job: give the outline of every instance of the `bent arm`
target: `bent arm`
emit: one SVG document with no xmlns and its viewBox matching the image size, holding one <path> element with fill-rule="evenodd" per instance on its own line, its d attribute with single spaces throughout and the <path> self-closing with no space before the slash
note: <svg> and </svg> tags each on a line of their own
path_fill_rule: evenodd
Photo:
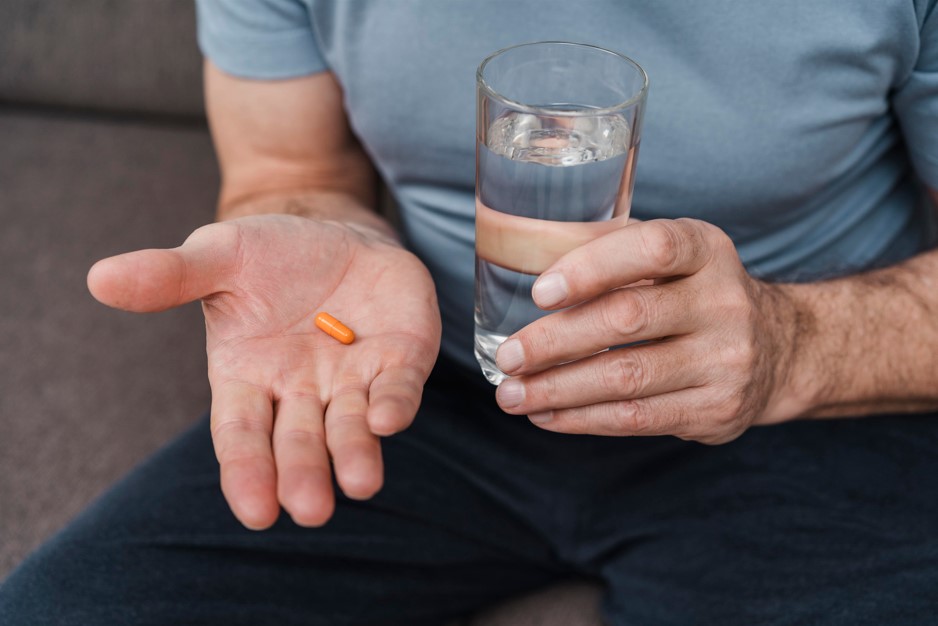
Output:
<svg viewBox="0 0 938 626">
<path fill-rule="evenodd" d="M 209 121 L 221 168 L 222 182 L 217 215 L 219 221 L 262 213 L 285 213 L 325 220 L 335 220 L 377 231 L 386 236 L 395 237 L 393 229 L 375 211 L 377 178 L 372 164 L 351 130 L 343 105 L 342 89 L 332 73 L 326 72 L 293 79 L 270 81 L 244 80 L 225 73 L 207 59 L 204 65 L 206 103 Z"/>
<path fill-rule="evenodd" d="M 795 357 L 790 376 L 788 398 L 791 416 L 812 417 L 856 416 L 881 413 L 926 411 L 938 408 L 938 249 L 918 255 L 893 267 L 821 283 L 782 286 L 792 299 L 798 312 Z M 938 204 L 938 192 L 931 191 L 932 200 Z"/>
</svg>

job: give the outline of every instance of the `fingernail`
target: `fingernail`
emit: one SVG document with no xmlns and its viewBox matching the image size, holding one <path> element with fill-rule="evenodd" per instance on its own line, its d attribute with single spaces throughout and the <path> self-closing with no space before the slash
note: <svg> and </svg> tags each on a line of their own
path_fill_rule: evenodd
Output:
<svg viewBox="0 0 938 626">
<path fill-rule="evenodd" d="M 498 388 L 496 393 L 498 402 L 503 408 L 511 408 L 520 405 L 524 399 L 525 393 L 523 384 L 516 380 L 510 379 L 502 383 Z"/>
<path fill-rule="evenodd" d="M 552 417 L 552 411 L 546 411 L 544 412 L 533 413 L 528 416 L 530 421 L 536 424 L 543 424 L 551 421 Z"/>
<path fill-rule="evenodd" d="M 551 307 L 565 300 L 568 295 L 568 288 L 567 283 L 563 275 L 559 273 L 549 273 L 538 278 L 532 289 L 532 296 L 538 306 L 544 308 Z"/>
<path fill-rule="evenodd" d="M 503 372 L 509 373 L 516 370 L 522 366 L 524 361 L 524 350 L 520 341 L 516 339 L 509 339 L 503 342 L 497 350 L 496 355 L 496 363 Z"/>
</svg>

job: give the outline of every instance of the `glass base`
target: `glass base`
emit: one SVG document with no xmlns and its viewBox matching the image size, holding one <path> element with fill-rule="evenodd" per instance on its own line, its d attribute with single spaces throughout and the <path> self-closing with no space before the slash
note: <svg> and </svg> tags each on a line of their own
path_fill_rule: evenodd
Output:
<svg viewBox="0 0 938 626">
<path fill-rule="evenodd" d="M 499 345 L 507 338 L 507 335 L 500 335 L 482 332 L 476 328 L 474 353 L 483 373 L 488 381 L 494 385 L 498 385 L 509 377 L 497 367 L 495 361 L 495 354 Z"/>
</svg>

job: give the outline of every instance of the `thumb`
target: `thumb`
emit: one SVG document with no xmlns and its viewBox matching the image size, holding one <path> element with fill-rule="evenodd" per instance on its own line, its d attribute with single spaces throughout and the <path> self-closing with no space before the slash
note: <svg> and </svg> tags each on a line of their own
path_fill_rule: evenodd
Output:
<svg viewBox="0 0 938 626">
<path fill-rule="evenodd" d="M 198 229 L 179 247 L 172 249 L 146 249 L 118 255 L 101 260 L 94 264 L 88 273 L 87 282 L 89 290 L 98 301 L 111 307 L 134 312 L 157 312 L 178 306 L 225 290 L 236 271 L 238 251 L 237 232 L 229 225 L 213 224 Z"/>
</svg>

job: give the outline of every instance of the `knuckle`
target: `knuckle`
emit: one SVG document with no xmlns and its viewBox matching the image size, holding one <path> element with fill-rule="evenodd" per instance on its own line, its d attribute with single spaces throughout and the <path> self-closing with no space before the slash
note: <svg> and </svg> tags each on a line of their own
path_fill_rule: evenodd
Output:
<svg viewBox="0 0 938 626">
<path fill-rule="evenodd" d="M 293 443 L 318 447 L 324 445 L 324 436 L 320 432 L 302 428 L 290 428 L 276 434 L 276 438 L 285 443 Z"/>
<path fill-rule="evenodd" d="M 364 412 L 345 412 L 334 416 L 329 422 L 328 427 L 330 433 L 335 436 L 352 437 L 365 430 L 366 416 Z"/>
<path fill-rule="evenodd" d="M 219 420 L 212 424 L 211 428 L 211 432 L 213 439 L 222 440 L 226 439 L 233 435 L 267 434 L 267 424 L 264 420 L 248 417 L 229 417 L 223 420 Z"/>
<path fill-rule="evenodd" d="M 642 392 L 646 387 L 645 369 L 640 359 L 632 354 L 618 354 L 614 352 L 611 358 L 604 360 L 601 370 L 601 383 L 605 388 L 616 391 L 630 397 L 634 397 Z"/>
<path fill-rule="evenodd" d="M 734 287 L 729 287 L 725 288 L 720 296 L 724 313 L 738 318 L 740 317 L 748 320 L 754 312 L 752 303 L 752 299 L 746 289 L 741 284 Z"/>
<path fill-rule="evenodd" d="M 224 452 L 219 452 L 218 457 L 219 465 L 230 469 L 233 468 L 249 466 L 255 466 L 259 463 L 263 463 L 267 461 L 268 457 L 252 450 L 243 448 L 238 446 L 227 447 Z"/>
<path fill-rule="evenodd" d="M 320 389 L 316 384 L 305 381 L 305 376 L 296 382 L 291 382 L 290 389 L 279 393 L 279 402 L 292 400 L 311 401 L 318 404 L 321 398 Z"/>
<path fill-rule="evenodd" d="M 645 251 L 656 265 L 665 271 L 672 269 L 677 264 L 681 243 L 681 238 L 674 225 L 665 220 L 649 222 L 649 228 L 644 237 Z"/>
<path fill-rule="evenodd" d="M 722 353 L 722 360 L 724 365 L 731 372 L 747 375 L 750 373 L 755 362 L 755 351 L 750 341 L 739 341 L 737 342 L 728 342 L 724 347 Z"/>
<path fill-rule="evenodd" d="M 723 251 L 732 251 L 735 255 L 736 251 L 735 244 L 727 233 L 716 225 L 706 222 L 698 221 L 700 228 L 699 230 L 701 238 L 701 242 L 707 244 L 713 248 Z"/>
<path fill-rule="evenodd" d="M 650 423 L 641 411 L 636 403 L 630 401 L 613 402 L 608 406 L 611 414 L 611 420 L 617 431 L 625 434 L 641 436 L 649 431 Z"/>
<path fill-rule="evenodd" d="M 620 289 L 610 295 L 598 310 L 599 318 L 597 322 L 614 336 L 624 341 L 637 335 L 641 335 L 647 328 L 649 323 L 649 317 L 646 297 L 638 289 Z"/>
<path fill-rule="evenodd" d="M 422 386 L 415 378 L 408 373 L 407 375 L 399 375 L 395 377 L 384 377 L 380 378 L 373 383 L 370 390 L 371 395 L 376 395 L 396 397 L 412 397 L 419 394 Z"/>
<path fill-rule="evenodd" d="M 395 405 L 403 410 L 415 410 L 419 405 L 419 391 L 410 388 L 382 387 L 380 392 L 372 395 L 377 396 L 375 400 Z"/>
<path fill-rule="evenodd" d="M 692 256 L 697 257 L 704 254 L 713 242 L 714 244 L 720 236 L 728 240 L 723 231 L 711 224 L 700 220 L 689 218 L 679 218 L 674 221 L 674 227 L 680 232 L 679 237 L 683 245 Z"/>
<path fill-rule="evenodd" d="M 649 298 L 647 290 L 637 289 L 626 290 L 629 296 L 628 300 L 629 304 L 628 311 L 627 322 L 624 328 L 630 336 L 640 335 L 644 335 L 650 326 L 651 319 L 655 317 L 653 300 Z"/>
<path fill-rule="evenodd" d="M 345 372 L 336 375 L 333 380 L 332 395 L 332 401 L 342 398 L 354 400 L 359 396 L 365 396 L 366 390 L 363 385 L 361 373 Z"/>
<path fill-rule="evenodd" d="M 216 455 L 220 465 L 227 467 L 248 466 L 268 461 L 269 456 L 258 450 L 255 446 L 251 446 L 240 443 L 216 444 Z"/>
</svg>

